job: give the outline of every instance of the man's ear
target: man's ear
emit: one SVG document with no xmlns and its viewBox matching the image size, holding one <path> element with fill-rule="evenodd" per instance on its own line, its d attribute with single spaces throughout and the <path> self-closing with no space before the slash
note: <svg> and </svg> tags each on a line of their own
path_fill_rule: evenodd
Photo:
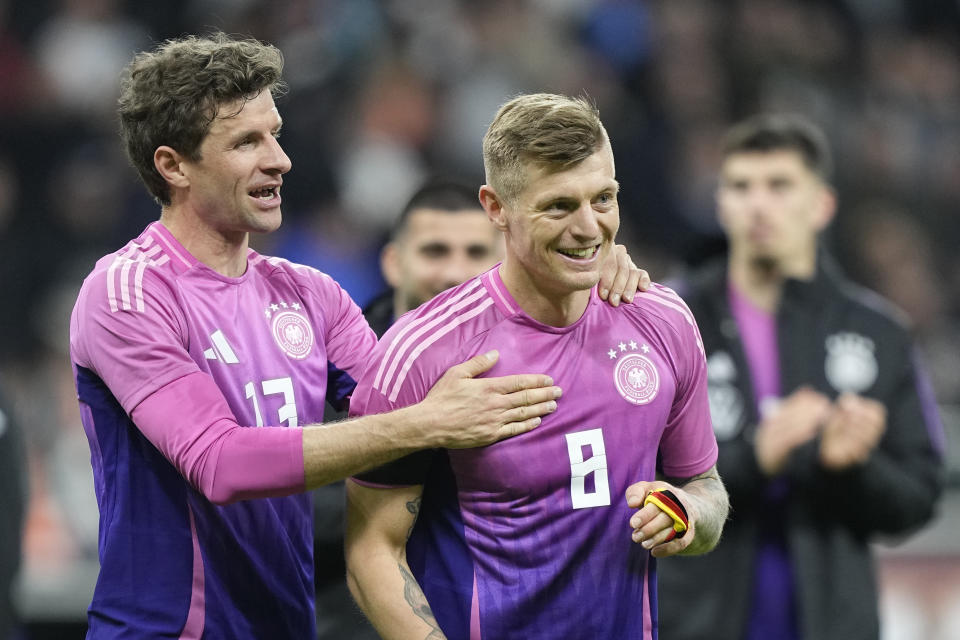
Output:
<svg viewBox="0 0 960 640">
<path fill-rule="evenodd" d="M 488 217 L 495 227 L 502 232 L 507 230 L 507 222 L 504 203 L 490 185 L 484 185 L 480 187 L 479 196 L 479 200 Z"/>
<path fill-rule="evenodd" d="M 835 215 L 837 207 L 837 197 L 835 192 L 830 186 L 824 186 L 819 197 L 818 205 L 813 223 L 817 232 L 823 231 L 832 221 Z"/>
<path fill-rule="evenodd" d="M 381 270 L 385 280 L 392 288 L 396 289 L 402 281 L 398 246 L 392 241 L 386 244 L 381 251 L 380 258 L 380 262 Z"/>
<path fill-rule="evenodd" d="M 182 155 L 171 147 L 163 145 L 155 149 L 154 160 L 155 167 L 162 177 L 173 187 L 184 188 L 190 185 L 189 177 L 184 171 L 182 165 L 184 158 Z"/>
</svg>

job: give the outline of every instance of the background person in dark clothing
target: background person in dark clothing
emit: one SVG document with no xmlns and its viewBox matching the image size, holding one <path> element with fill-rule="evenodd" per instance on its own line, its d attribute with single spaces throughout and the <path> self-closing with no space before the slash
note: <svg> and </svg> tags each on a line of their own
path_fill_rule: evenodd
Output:
<svg viewBox="0 0 960 640">
<path fill-rule="evenodd" d="M 878 296 L 844 280 L 818 245 L 818 235 L 832 220 L 837 202 L 828 181 L 832 164 L 823 134 L 813 124 L 792 116 L 758 116 L 732 128 L 726 136 L 717 199 L 719 221 L 730 244 L 726 265 L 711 265 L 678 287 L 699 321 L 707 357 L 712 418 L 720 449 L 718 467 L 731 496 L 731 517 L 718 548 L 704 557 L 664 559 L 660 567 L 662 636 L 666 638 L 735 640 L 769 638 L 788 640 L 876 639 L 879 635 L 877 591 L 869 543 L 881 534 L 896 535 L 915 530 L 931 518 L 942 487 L 942 432 L 938 414 L 900 313 Z"/>
<path fill-rule="evenodd" d="M 459 181 L 436 179 L 427 182 L 412 196 L 395 223 L 390 240 L 381 252 L 381 270 L 391 289 L 373 301 L 363 312 L 379 337 L 400 316 L 424 303 L 449 287 L 455 286 L 492 267 L 503 255 L 503 237 L 489 222 L 479 203 L 476 190 Z"/>
</svg>

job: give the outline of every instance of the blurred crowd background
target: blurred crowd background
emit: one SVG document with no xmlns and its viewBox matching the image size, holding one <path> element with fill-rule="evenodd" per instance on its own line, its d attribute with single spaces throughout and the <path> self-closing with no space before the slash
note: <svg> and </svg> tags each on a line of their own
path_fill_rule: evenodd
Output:
<svg viewBox="0 0 960 640">
<path fill-rule="evenodd" d="M 278 103 L 285 122 L 281 141 L 295 167 L 284 182 L 284 225 L 278 233 L 254 240 L 258 249 L 315 266 L 333 275 L 362 306 L 383 288 L 376 256 L 401 205 L 424 178 L 439 174 L 482 184 L 481 136 L 500 103 L 518 92 L 541 90 L 592 96 L 611 135 L 621 191 L 622 241 L 657 280 L 693 265 L 723 249 L 712 206 L 720 135 L 732 121 L 761 110 L 794 110 L 811 116 L 828 131 L 836 159 L 840 213 L 826 240 L 852 276 L 891 299 L 911 316 L 949 431 L 951 487 L 936 523 L 905 545 L 882 552 L 886 639 L 944 639 L 960 627 L 960 542 L 948 533 L 960 523 L 960 248 L 960 2 L 952 0 L 176 0 L 143 3 L 132 0 L 0 0 L 0 376 L 28 445 L 30 498 L 18 603 L 36 638 L 59 625 L 82 621 L 96 574 L 97 514 L 85 438 L 79 420 L 67 353 L 68 319 L 80 282 L 98 257 L 121 246 L 160 214 L 127 165 L 119 144 L 114 113 L 119 74 L 134 52 L 171 37 L 217 29 L 267 40 L 284 51 L 289 94 Z"/>
</svg>

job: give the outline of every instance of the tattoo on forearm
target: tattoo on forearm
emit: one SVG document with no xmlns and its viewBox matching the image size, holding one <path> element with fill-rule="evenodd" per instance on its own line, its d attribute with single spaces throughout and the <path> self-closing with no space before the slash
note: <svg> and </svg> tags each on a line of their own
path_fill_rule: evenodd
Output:
<svg viewBox="0 0 960 640">
<path fill-rule="evenodd" d="M 407 533 L 407 539 L 409 539 L 411 535 L 422 504 L 422 497 L 418 497 L 406 503 L 406 510 L 415 517 Z"/>
<path fill-rule="evenodd" d="M 404 580 L 404 598 L 415 614 L 423 620 L 431 629 L 430 633 L 425 637 L 425 640 L 443 640 L 446 638 L 439 627 L 423 592 L 415 578 L 403 564 L 399 564 L 398 567 Z"/>
<path fill-rule="evenodd" d="M 689 478 L 679 478 L 666 479 L 670 483 L 683 488 L 698 502 L 699 517 L 696 523 L 696 538 L 682 553 L 686 555 L 694 555 L 711 550 L 718 542 L 729 511 L 729 497 L 715 466 L 703 473 Z"/>
</svg>

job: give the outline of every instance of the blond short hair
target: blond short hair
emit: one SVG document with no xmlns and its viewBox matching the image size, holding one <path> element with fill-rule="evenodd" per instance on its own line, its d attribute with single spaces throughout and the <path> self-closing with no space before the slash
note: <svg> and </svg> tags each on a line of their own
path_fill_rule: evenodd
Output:
<svg viewBox="0 0 960 640">
<path fill-rule="evenodd" d="M 600 118 L 596 106 L 585 97 L 574 98 L 557 94 L 537 93 L 517 96 L 501 106 L 483 139 L 483 153 L 486 181 L 500 197 L 509 200 L 515 199 L 524 188 L 525 166 L 530 165 L 552 172 L 560 171 L 576 165 L 595 153 L 609 140 Z"/>
</svg>

